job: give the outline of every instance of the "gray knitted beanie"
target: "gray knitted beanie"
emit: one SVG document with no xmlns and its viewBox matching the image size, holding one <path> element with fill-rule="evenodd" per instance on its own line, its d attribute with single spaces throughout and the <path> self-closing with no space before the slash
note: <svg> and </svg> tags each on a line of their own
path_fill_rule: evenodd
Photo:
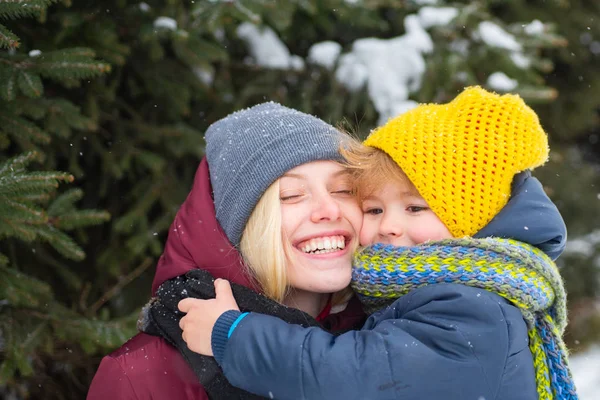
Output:
<svg viewBox="0 0 600 400">
<path fill-rule="evenodd" d="M 211 125 L 206 132 L 206 156 L 209 168 L 217 219 L 231 243 L 238 247 L 246 224 L 259 199 L 270 185 L 289 170 L 304 163 L 319 160 L 340 160 L 339 147 L 343 135 L 332 126 L 315 117 L 283 106 L 273 102 L 267 102 L 231 114 Z"/>
</svg>

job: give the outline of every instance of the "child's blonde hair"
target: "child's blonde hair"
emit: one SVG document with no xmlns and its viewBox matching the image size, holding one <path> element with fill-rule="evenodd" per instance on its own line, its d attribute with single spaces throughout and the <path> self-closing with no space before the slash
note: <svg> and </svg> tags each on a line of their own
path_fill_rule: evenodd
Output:
<svg viewBox="0 0 600 400">
<path fill-rule="evenodd" d="M 340 148 L 340 152 L 345 161 L 348 168 L 352 171 L 355 182 L 356 191 L 360 201 L 371 195 L 376 190 L 382 187 L 387 183 L 396 183 L 405 185 L 409 187 L 412 192 L 419 193 L 415 187 L 404 172 L 390 156 L 381 150 L 376 148 L 365 146 L 357 139 L 348 133 L 348 138 Z"/>
<path fill-rule="evenodd" d="M 280 303 L 283 302 L 290 289 L 287 271 L 287 264 L 293 260 L 292 244 L 283 235 L 279 185 L 279 179 L 266 190 L 258 202 L 250 217 L 242 234 L 240 245 L 240 252 L 247 270 L 266 296 Z M 338 305 L 348 301 L 353 293 L 349 287 L 333 294 L 332 305 Z"/>
</svg>

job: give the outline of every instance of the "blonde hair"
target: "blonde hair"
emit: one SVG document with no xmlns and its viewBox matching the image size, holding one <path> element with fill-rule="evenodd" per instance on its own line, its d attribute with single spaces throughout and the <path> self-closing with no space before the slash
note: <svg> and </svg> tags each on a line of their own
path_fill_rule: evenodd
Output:
<svg viewBox="0 0 600 400">
<path fill-rule="evenodd" d="M 279 179 L 266 190 L 258 202 L 250 217 L 242 234 L 239 248 L 243 260 L 249 274 L 256 282 L 266 296 L 280 303 L 283 302 L 290 289 L 287 271 L 287 267 L 293 255 L 291 243 L 283 236 L 279 186 Z M 354 292 L 348 287 L 332 295 L 332 306 L 347 302 Z"/>
<path fill-rule="evenodd" d="M 254 278 L 266 296 L 282 304 L 288 289 L 287 266 L 286 247 L 282 234 L 282 224 L 279 188 L 279 179 L 266 190 L 258 202 L 250 217 L 242 234 L 240 245 L 240 252 L 250 275 Z"/>
<path fill-rule="evenodd" d="M 390 182 L 403 184 L 418 193 L 416 188 L 401 168 L 388 154 L 381 150 L 373 147 L 364 146 L 359 140 L 347 133 L 348 139 L 344 141 L 340 149 L 340 152 L 346 163 L 345 165 L 351 170 L 355 181 L 356 190 L 359 200 L 361 200 L 370 195 L 377 189 Z"/>
</svg>

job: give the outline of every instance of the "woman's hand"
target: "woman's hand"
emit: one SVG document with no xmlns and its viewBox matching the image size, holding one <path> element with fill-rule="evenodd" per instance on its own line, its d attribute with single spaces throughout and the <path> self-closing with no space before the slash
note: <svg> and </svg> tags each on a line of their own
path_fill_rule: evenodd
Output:
<svg viewBox="0 0 600 400">
<path fill-rule="evenodd" d="M 240 310 L 233 296 L 230 284 L 227 280 L 221 279 L 216 279 L 214 283 L 215 289 L 216 299 L 204 300 L 192 298 L 187 298 L 178 302 L 178 307 L 181 312 L 188 313 L 180 321 L 179 326 L 183 331 L 182 336 L 189 349 L 202 355 L 213 356 L 211 342 L 212 330 L 218 318 L 225 312 L 231 310 Z"/>
</svg>

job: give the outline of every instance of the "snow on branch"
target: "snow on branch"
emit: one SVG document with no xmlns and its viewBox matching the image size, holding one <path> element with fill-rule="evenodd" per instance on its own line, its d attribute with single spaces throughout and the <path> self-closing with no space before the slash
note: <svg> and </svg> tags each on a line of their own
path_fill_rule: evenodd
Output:
<svg viewBox="0 0 600 400">
<path fill-rule="evenodd" d="M 249 48 L 249 52 L 257 65 L 274 69 L 288 69 L 301 70 L 305 67 L 303 59 L 295 55 L 291 55 L 289 50 L 277 35 L 271 28 L 266 26 L 260 27 L 251 23 L 245 22 L 240 25 L 237 29 L 237 34 L 239 38 L 246 42 Z"/>
</svg>

